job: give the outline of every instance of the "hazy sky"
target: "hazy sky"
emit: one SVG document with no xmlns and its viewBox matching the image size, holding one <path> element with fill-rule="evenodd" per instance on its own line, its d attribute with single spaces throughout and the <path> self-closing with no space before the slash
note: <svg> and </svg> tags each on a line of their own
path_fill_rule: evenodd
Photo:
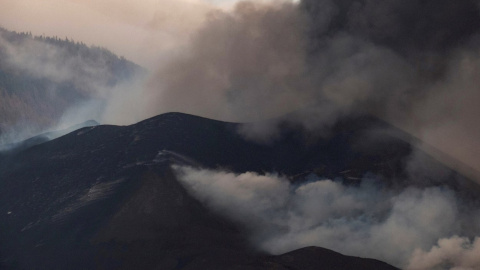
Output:
<svg viewBox="0 0 480 270">
<path fill-rule="evenodd" d="M 70 0 L 0 0 L 0 25 L 7 29 L 21 32 L 30 31 L 35 35 L 57 36 L 61 38 L 67 37 L 91 45 L 106 47 L 118 54 L 149 68 L 159 60 L 172 54 L 182 43 L 188 35 L 200 25 L 209 11 L 220 8 L 227 9 L 234 4 L 237 0 L 144 0 L 140 1 L 126 0 L 102 0 L 98 1 Z"/>
</svg>

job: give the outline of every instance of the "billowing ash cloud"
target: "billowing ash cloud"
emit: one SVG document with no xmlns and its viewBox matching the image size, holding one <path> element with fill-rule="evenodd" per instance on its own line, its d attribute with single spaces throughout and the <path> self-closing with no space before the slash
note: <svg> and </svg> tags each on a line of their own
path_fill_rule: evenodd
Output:
<svg viewBox="0 0 480 270">
<path fill-rule="evenodd" d="M 301 124 L 310 129 L 327 129 L 340 117 L 346 114 L 367 113 L 379 116 L 478 170 L 480 154 L 470 150 L 480 148 L 479 140 L 480 130 L 475 122 L 480 110 L 476 103 L 480 98 L 478 89 L 479 67 L 479 39 L 480 13 L 477 1 L 469 0 L 453 1 L 347 0 L 305 0 L 297 4 L 282 2 L 261 3 L 241 2 L 231 11 L 219 11 L 211 14 L 207 21 L 192 37 L 184 53 L 161 66 L 149 83 L 147 91 L 152 98 L 148 106 L 152 112 L 181 111 L 219 119 L 250 122 L 269 118 L 310 106 L 309 110 L 290 117 L 289 121 Z M 269 126 L 245 125 L 240 131 L 248 138 L 265 142 L 275 137 L 277 125 L 272 121 Z"/>
<path fill-rule="evenodd" d="M 189 110 L 212 117 L 228 119 L 251 119 L 256 116 L 263 118 L 289 111 L 309 103 L 321 102 L 326 99 L 348 109 L 359 107 L 378 113 L 387 112 L 394 114 L 403 109 L 402 116 L 409 115 L 418 103 L 428 100 L 431 91 L 441 96 L 443 86 L 456 77 L 451 74 L 463 66 L 465 59 L 476 59 L 476 34 L 480 21 L 476 2 L 465 0 L 453 3 L 449 1 L 331 1 L 327 0 L 315 1 L 304 0 L 300 6 L 283 2 L 260 4 L 252 2 L 240 2 L 232 12 L 218 12 L 211 14 L 207 22 L 194 36 L 185 54 L 161 68 L 152 84 L 160 93 L 159 104 L 166 108 L 173 102 L 178 109 Z M 190 99 L 186 93 L 196 96 Z M 469 90 L 459 89 L 463 93 Z"/>
<path fill-rule="evenodd" d="M 310 20 L 310 44 L 309 49 L 312 53 L 311 65 L 317 84 L 324 89 L 322 94 L 351 109 L 357 107 L 380 116 L 407 130 L 445 152 L 478 169 L 480 156 L 469 149 L 478 149 L 480 146 L 477 139 L 480 132 L 474 120 L 480 113 L 475 101 L 480 99 L 478 88 L 479 56 L 478 52 L 479 44 L 480 15 L 477 1 L 466 0 L 462 1 L 367 1 L 314 1 L 306 0 L 301 3 Z"/>
<path fill-rule="evenodd" d="M 474 237 L 480 226 L 479 220 L 475 220 L 476 210 L 466 207 L 450 188 L 432 187 L 422 189 L 410 187 L 399 191 L 388 189 L 372 176 L 366 176 L 359 185 L 344 185 L 339 178 L 334 181 L 313 176 L 305 183 L 300 185 L 292 184 L 282 176 L 271 174 L 261 175 L 249 172 L 241 174 L 184 167 L 175 167 L 179 180 L 192 195 L 209 208 L 236 221 L 244 226 L 250 234 L 253 244 L 265 251 L 276 254 L 307 246 L 321 246 L 352 255 L 380 259 L 402 268 L 415 269 L 432 269 L 450 264 L 449 269 L 478 269 L 477 259 L 478 241 L 466 237 Z"/>
<path fill-rule="evenodd" d="M 305 21 L 296 5 L 287 2 L 260 4 L 252 2 L 240 2 L 231 12 L 221 11 L 212 12 L 203 26 L 194 35 L 185 53 L 160 68 L 150 82 L 151 92 L 156 98 L 152 99 L 151 107 L 156 110 L 187 112 L 215 118 L 238 121 L 243 120 L 264 119 L 284 113 L 286 109 L 298 108 L 308 101 L 301 92 L 308 87 L 308 80 L 305 76 L 306 44 L 305 35 Z"/>
<path fill-rule="evenodd" d="M 411 133 L 435 147 L 461 161 L 456 167 L 472 167 L 472 175 L 478 175 L 480 160 L 479 144 L 480 128 L 475 122 L 480 110 L 476 103 L 479 98 L 479 37 L 480 21 L 479 4 L 473 0 L 447 1 L 354 0 L 252 1 L 242 1 L 230 8 L 220 8 L 207 0 L 179 1 L 167 0 L 142 2 L 105 0 L 87 3 L 74 0 L 66 1 L 51 0 L 44 6 L 29 10 L 23 1 L 3 0 L 1 21 L 4 25 L 25 30 L 31 18 L 46 21 L 50 18 L 67 23 L 50 28 L 47 34 L 63 36 L 71 33 L 77 39 L 108 46 L 146 65 L 153 71 L 147 82 L 131 83 L 108 97 L 100 122 L 118 124 L 127 124 L 168 111 L 180 111 L 225 120 L 248 122 L 271 118 L 306 107 L 310 109 L 289 116 L 288 120 L 311 129 L 325 131 L 340 117 L 347 114 L 368 113 L 376 115 Z M 267 125 L 245 125 L 239 131 L 247 138 L 264 142 L 268 142 L 276 138 L 278 126 L 274 120 Z M 28 19 L 17 21 L 10 15 L 17 13 Z M 90 14 L 84 17 L 77 14 Z"/>
</svg>

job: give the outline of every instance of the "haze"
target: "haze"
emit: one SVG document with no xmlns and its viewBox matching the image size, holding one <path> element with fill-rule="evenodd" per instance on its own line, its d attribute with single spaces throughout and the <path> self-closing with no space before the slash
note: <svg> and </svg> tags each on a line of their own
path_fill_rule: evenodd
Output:
<svg viewBox="0 0 480 270">
<path fill-rule="evenodd" d="M 10 30 L 21 32 L 31 32 L 35 35 L 57 36 L 62 39 L 66 37 L 92 45 L 102 46 L 145 67 L 149 67 L 166 58 L 179 48 L 191 32 L 198 28 L 209 11 L 219 8 L 228 8 L 235 2 L 231 0 L 148 0 L 137 1 L 129 0 L 124 1 L 110 0 L 92 1 L 70 0 L 0 0 L 0 25 Z"/>
</svg>

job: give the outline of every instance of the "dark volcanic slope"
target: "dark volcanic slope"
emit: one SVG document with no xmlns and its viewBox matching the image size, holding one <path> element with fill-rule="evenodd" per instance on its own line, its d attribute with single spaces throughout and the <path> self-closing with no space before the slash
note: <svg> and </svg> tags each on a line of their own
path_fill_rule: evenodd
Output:
<svg viewBox="0 0 480 270">
<path fill-rule="evenodd" d="M 385 132 L 373 142 L 365 130 L 385 130 L 386 124 L 367 118 L 351 119 L 340 122 L 335 129 L 335 136 L 327 138 L 313 137 L 307 133 L 286 127 L 281 138 L 270 145 L 262 145 L 247 141 L 236 133 L 237 125 L 176 113 L 170 113 L 149 119 L 131 126 L 100 126 L 83 128 L 60 138 L 17 152 L 0 154 L 0 267 L 10 269 L 89 269 L 93 268 L 164 269 L 396 269 L 379 261 L 348 257 L 320 248 L 301 249 L 281 256 L 269 256 L 252 251 L 239 227 L 210 212 L 185 192 L 170 169 L 171 163 L 183 163 L 211 168 L 219 167 L 239 172 L 250 171 L 265 172 L 276 171 L 291 177 L 292 181 L 300 181 L 301 175 L 310 172 L 329 177 L 341 176 L 354 181 L 368 171 L 390 179 L 401 179 L 405 168 L 405 159 L 413 149 L 409 144 Z M 461 190 L 459 183 L 453 181 L 451 185 Z"/>
<path fill-rule="evenodd" d="M 43 133 L 25 140 L 13 143 L 2 145 L 0 145 L 0 151 L 7 152 L 11 154 L 14 152 L 20 152 L 29 148 L 36 145 L 41 144 L 50 140 L 63 136 L 76 130 L 85 127 L 90 127 L 99 125 L 99 123 L 93 120 L 89 120 L 84 122 L 65 129 Z"/>
</svg>

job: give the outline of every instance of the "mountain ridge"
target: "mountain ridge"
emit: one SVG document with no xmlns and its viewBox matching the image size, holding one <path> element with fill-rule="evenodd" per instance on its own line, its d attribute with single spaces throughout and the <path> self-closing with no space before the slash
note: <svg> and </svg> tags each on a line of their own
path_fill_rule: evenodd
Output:
<svg viewBox="0 0 480 270">
<path fill-rule="evenodd" d="M 317 269 L 321 265 L 331 269 L 397 269 L 380 261 L 357 259 L 322 249 L 305 249 L 278 256 L 270 256 L 255 249 L 245 236 L 245 228 L 210 210 L 186 192 L 171 169 L 171 164 L 177 164 L 238 172 L 275 172 L 289 177 L 291 182 L 306 181 L 303 177 L 294 176 L 307 172 L 330 178 L 341 177 L 352 186 L 366 173 L 377 173 L 382 180 L 394 179 L 384 184 L 394 187 L 402 184 L 399 180 L 405 169 L 404 158 L 412 152 L 412 146 L 385 133 L 381 147 L 372 148 L 367 145 L 356 145 L 355 138 L 364 138 L 362 128 L 370 129 L 374 122 L 354 120 L 355 125 L 349 125 L 349 119 L 340 122 L 332 136 L 305 144 L 305 131 L 286 127 L 277 142 L 268 145 L 251 142 L 237 132 L 238 124 L 219 121 L 178 113 L 169 113 L 150 118 L 130 126 L 103 125 L 81 128 L 59 138 L 10 154 L 0 156 L 0 214 L 6 216 L 0 223 L 0 257 L 5 268 L 68 267 L 108 269 L 112 268 L 209 269 L 269 269 L 273 266 L 283 269 Z M 451 183 L 460 192 L 465 192 L 460 184 Z"/>
</svg>

